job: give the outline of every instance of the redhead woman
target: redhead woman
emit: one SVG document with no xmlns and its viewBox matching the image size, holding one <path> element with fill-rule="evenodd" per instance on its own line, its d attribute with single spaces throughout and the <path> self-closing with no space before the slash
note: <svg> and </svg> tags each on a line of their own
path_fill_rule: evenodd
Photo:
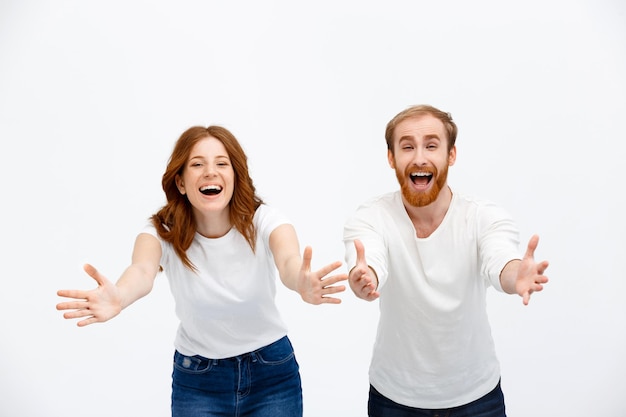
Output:
<svg viewBox="0 0 626 417">
<path fill-rule="evenodd" d="M 78 319 L 78 327 L 110 320 L 131 304 L 151 291 L 155 278 L 161 270 L 166 273 L 176 305 L 176 313 L 180 321 L 175 340 L 172 380 L 172 415 L 176 417 L 199 416 L 302 416 L 303 408 L 299 367 L 283 321 L 275 303 L 277 277 L 290 289 L 297 292 L 305 302 L 314 304 L 342 302 L 334 294 L 344 291 L 346 286 L 337 284 L 347 279 L 347 274 L 330 275 L 342 265 L 338 260 L 316 271 L 310 271 L 312 248 L 306 247 L 301 255 L 297 235 L 293 226 L 279 211 L 265 204 L 257 194 L 248 170 L 247 158 L 240 144 L 230 131 L 220 126 L 194 127 L 184 132 L 175 145 L 161 182 L 167 202 L 137 236 L 130 264 L 115 284 L 90 265 L 84 265 L 85 272 L 99 284 L 94 290 L 60 290 L 57 295 L 71 299 L 56 305 L 66 319 Z"/>
</svg>

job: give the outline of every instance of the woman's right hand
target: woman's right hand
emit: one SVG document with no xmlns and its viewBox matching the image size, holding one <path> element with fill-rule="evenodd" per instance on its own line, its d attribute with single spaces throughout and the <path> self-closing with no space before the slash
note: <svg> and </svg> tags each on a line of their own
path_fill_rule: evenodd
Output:
<svg viewBox="0 0 626 417">
<path fill-rule="evenodd" d="M 73 299 L 73 300 L 60 303 L 56 305 L 57 310 L 66 311 L 62 316 L 67 319 L 82 319 L 76 324 L 81 327 L 98 322 L 105 322 L 119 314 L 122 309 L 122 301 L 119 289 L 103 275 L 98 272 L 92 265 L 86 264 L 84 267 L 85 272 L 93 278 L 98 284 L 97 288 L 90 290 L 59 290 L 56 294 L 60 296 Z"/>
</svg>

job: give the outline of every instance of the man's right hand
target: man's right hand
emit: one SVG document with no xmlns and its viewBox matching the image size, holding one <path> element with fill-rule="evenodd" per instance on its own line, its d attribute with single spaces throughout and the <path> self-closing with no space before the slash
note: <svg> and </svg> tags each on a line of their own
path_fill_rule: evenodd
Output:
<svg viewBox="0 0 626 417">
<path fill-rule="evenodd" d="M 378 282 L 377 276 L 374 270 L 368 266 L 365 257 L 365 252 L 364 247 L 361 241 L 357 239 L 353 242 L 356 250 L 357 258 L 355 267 L 350 270 L 349 275 L 349 283 L 350 287 L 356 296 L 367 301 L 372 301 L 378 298 L 380 294 L 377 292 Z"/>
</svg>

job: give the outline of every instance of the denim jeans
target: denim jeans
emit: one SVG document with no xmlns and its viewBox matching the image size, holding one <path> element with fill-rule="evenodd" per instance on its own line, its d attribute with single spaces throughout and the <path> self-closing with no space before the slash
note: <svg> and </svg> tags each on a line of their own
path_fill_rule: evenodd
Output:
<svg viewBox="0 0 626 417">
<path fill-rule="evenodd" d="M 215 417 L 219 416 L 238 417 L 301 417 L 303 413 L 302 392 L 299 369 L 290 340 L 285 336 L 274 343 L 249 353 L 226 359 L 210 359 L 199 356 L 186 356 L 175 351 L 172 379 L 172 401 L 171 405 L 173 417 Z"/>
<path fill-rule="evenodd" d="M 465 405 L 460 406 L 447 409 L 425 409 L 409 407 L 393 402 L 379 393 L 375 388 L 370 385 L 370 389 L 368 407 L 368 415 L 371 417 L 506 417 L 504 399 L 500 384 L 499 382 L 496 387 L 489 393 L 482 397 Z"/>
</svg>

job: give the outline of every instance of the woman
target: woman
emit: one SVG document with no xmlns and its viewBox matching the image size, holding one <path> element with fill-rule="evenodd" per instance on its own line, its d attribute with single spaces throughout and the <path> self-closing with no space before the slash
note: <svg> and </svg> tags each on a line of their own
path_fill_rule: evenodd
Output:
<svg viewBox="0 0 626 417">
<path fill-rule="evenodd" d="M 169 280 L 180 322 L 175 341 L 174 366 L 172 378 L 172 415 L 176 417 L 197 415 L 210 416 L 248 415 L 277 417 L 302 415 L 302 394 L 299 370 L 286 329 L 275 304 L 276 273 L 287 287 L 299 293 L 304 301 L 313 304 L 342 302 L 331 295 L 346 290 L 344 285 L 333 285 L 348 278 L 346 274 L 326 276 L 342 265 L 336 261 L 316 271 L 310 271 L 312 250 L 307 246 L 301 258 L 297 236 L 293 227 L 280 213 L 266 205 L 257 195 L 248 171 L 247 158 L 236 138 L 227 129 L 218 126 L 196 127 L 186 130 L 177 141 L 162 179 L 167 201 L 136 238 L 131 264 L 114 284 L 88 264 L 83 268 L 99 285 L 94 291 L 60 290 L 57 295 L 73 299 L 56 305 L 66 319 L 79 319 L 78 327 L 111 319 L 132 303 L 150 292 L 157 273 L 163 269 Z"/>
</svg>

